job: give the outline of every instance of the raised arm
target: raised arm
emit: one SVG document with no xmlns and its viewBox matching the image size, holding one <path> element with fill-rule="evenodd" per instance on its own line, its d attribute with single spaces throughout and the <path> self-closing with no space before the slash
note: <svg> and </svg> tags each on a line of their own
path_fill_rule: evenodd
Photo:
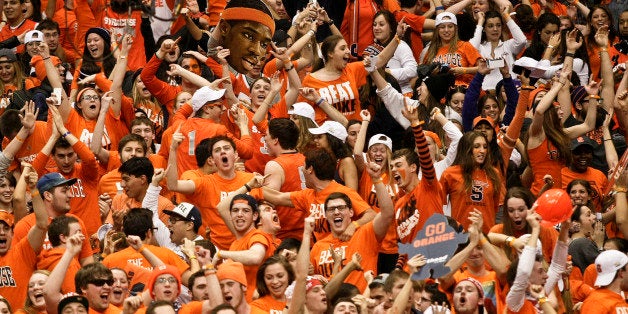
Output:
<svg viewBox="0 0 628 314">
<path fill-rule="evenodd" d="M 113 92 L 111 91 L 104 94 L 101 98 L 101 105 L 99 114 L 95 125 L 91 143 L 89 147 L 92 152 L 96 157 L 101 164 L 107 165 L 110 155 L 109 150 L 103 149 L 101 141 L 95 139 L 102 139 L 104 135 L 105 122 L 107 114 L 109 109 L 110 103 L 114 101 L 111 96 Z"/>
<path fill-rule="evenodd" d="M 130 34 L 126 34 L 123 38 L 121 47 L 119 55 L 115 66 L 111 73 L 110 77 L 112 82 L 112 84 L 110 88 L 112 100 L 110 106 L 113 110 L 114 116 L 119 117 L 121 110 L 122 86 L 125 76 L 127 68 L 129 50 L 130 50 L 133 43 L 133 40 Z"/>
<path fill-rule="evenodd" d="M 406 105 L 402 112 L 407 119 L 411 122 L 412 129 L 414 136 L 416 149 L 418 150 L 419 159 L 422 175 L 422 179 L 432 182 L 437 180 L 436 173 L 431 156 L 430 157 L 429 148 L 422 127 L 422 122 L 419 120 L 417 108 Z"/>
<path fill-rule="evenodd" d="M 233 235 L 236 235 L 236 231 L 231 217 L 230 210 L 230 206 L 231 202 L 235 196 L 248 193 L 250 188 L 258 188 L 262 186 L 266 177 L 259 174 L 255 173 L 254 177 L 248 182 L 244 185 L 236 190 L 229 192 L 226 197 L 222 198 L 218 204 L 217 209 L 221 217 Z"/>
<path fill-rule="evenodd" d="M 194 193 L 196 188 L 195 183 L 191 180 L 179 180 L 177 160 L 177 150 L 180 144 L 184 139 L 183 133 L 180 133 L 181 123 L 177 128 L 172 137 L 170 149 L 168 157 L 168 170 L 166 173 L 167 186 L 170 191 L 183 193 L 184 194 L 190 194 Z"/>
<path fill-rule="evenodd" d="M 616 181 L 614 190 L 616 191 L 615 199 L 616 205 L 615 211 L 616 213 L 615 217 L 616 223 L 620 231 L 624 234 L 628 234 L 628 202 L 627 198 L 628 184 L 628 170 L 625 169 Z"/>
<path fill-rule="evenodd" d="M 57 69 L 55 65 L 51 62 L 49 48 L 45 41 L 42 42 L 40 42 L 39 47 L 40 54 L 43 58 L 47 77 L 51 87 L 56 88 L 61 88 L 61 93 L 62 99 L 58 100 L 57 99 L 59 111 L 63 119 L 64 123 L 66 122 L 72 109 L 71 105 L 63 87 L 62 82 Z"/>
<path fill-rule="evenodd" d="M 305 312 L 304 310 L 306 293 L 306 286 L 308 271 L 310 264 L 310 248 L 312 231 L 314 230 L 315 217 L 307 217 L 304 222 L 304 227 L 303 238 L 297 256 L 295 272 L 296 282 L 291 304 L 289 310 L 289 314 L 301 314 Z"/>
<path fill-rule="evenodd" d="M 597 108 L 603 100 L 598 96 L 600 85 L 598 82 L 592 81 L 585 87 L 585 89 L 589 95 L 589 102 L 582 105 L 587 112 L 584 123 L 570 127 L 565 129 L 565 133 L 572 139 L 574 139 L 594 129 L 597 112 Z"/>
<path fill-rule="evenodd" d="M 338 122 L 345 126 L 345 128 L 348 123 L 347 118 L 330 104 L 322 97 L 320 95 L 314 88 L 304 87 L 300 89 L 301 95 L 309 101 L 317 104 L 327 115 L 330 119 Z"/>
<path fill-rule="evenodd" d="M 536 108 L 531 124 L 529 128 L 529 135 L 531 140 L 534 137 L 538 139 L 534 144 L 537 144 L 543 141 L 540 137 L 544 136 L 542 124 L 543 124 L 544 116 L 545 111 L 549 109 L 563 84 L 568 84 L 568 78 L 570 73 L 566 71 L 561 71 L 560 78 L 558 82 L 554 82 L 551 89 L 547 93 L 540 101 Z M 529 142 L 527 147 L 536 147 Z"/>
<path fill-rule="evenodd" d="M 0 169 L 0 172 L 6 172 L 9 166 L 15 155 L 21 148 L 25 140 L 29 137 L 31 132 L 35 125 L 36 119 L 40 109 L 35 109 L 35 105 L 33 101 L 28 101 L 25 105 L 21 110 L 21 114 L 19 115 L 22 125 L 22 126 L 18 132 L 4 149 L 0 152 L 9 162 L 5 165 L 7 166 Z"/>
<path fill-rule="evenodd" d="M 374 162 L 369 161 L 369 162 L 366 166 L 366 170 L 371 178 L 376 191 L 378 203 L 381 211 L 377 214 L 373 220 L 373 228 L 377 241 L 381 243 L 387 232 L 389 226 L 392 222 L 394 215 L 394 205 L 390 196 L 387 185 L 384 184 L 381 176 L 384 171 L 388 169 L 382 169 L 382 167 Z"/>
<path fill-rule="evenodd" d="M 174 64 L 170 64 L 170 69 L 168 72 L 169 75 L 174 76 L 179 76 L 187 80 L 198 87 L 207 86 L 211 84 L 211 82 L 201 76 L 194 73 L 183 68 L 180 65 L 172 63 Z"/>
<path fill-rule="evenodd" d="M 62 297 L 61 290 L 61 286 L 65 278 L 66 272 L 69 267 L 71 262 L 81 251 L 83 241 L 85 241 L 85 236 L 81 233 L 76 233 L 76 234 L 69 236 L 67 241 L 65 250 L 57 264 L 50 274 L 43 289 L 47 312 L 51 314 L 57 314 L 57 306 Z M 82 288 L 77 286 L 77 290 Z"/>
<path fill-rule="evenodd" d="M 611 103 L 608 101 L 614 99 L 615 95 L 614 82 L 612 64 L 607 48 L 609 45 L 609 29 L 606 25 L 599 28 L 595 35 L 595 41 L 599 49 L 599 54 L 601 62 L 600 69 L 602 89 L 601 88 L 600 96 L 604 99 L 603 108 L 609 112 L 610 112 Z"/>
<path fill-rule="evenodd" d="M 31 191 L 33 209 L 36 219 L 36 224 L 28 231 L 28 240 L 32 249 L 37 253 L 39 253 L 44 243 L 47 234 L 48 224 L 48 216 L 41 196 L 36 187 L 38 176 L 30 164 L 23 162 L 22 165 L 23 171 L 28 173 L 25 179 Z"/>
<path fill-rule="evenodd" d="M 366 141 L 366 136 L 368 127 L 371 117 L 369 110 L 361 110 L 360 114 L 362 121 L 360 129 L 357 135 L 356 141 L 354 146 L 353 155 L 358 173 L 358 177 L 361 176 L 366 166 L 366 163 L 364 159 L 364 148 Z"/>
</svg>

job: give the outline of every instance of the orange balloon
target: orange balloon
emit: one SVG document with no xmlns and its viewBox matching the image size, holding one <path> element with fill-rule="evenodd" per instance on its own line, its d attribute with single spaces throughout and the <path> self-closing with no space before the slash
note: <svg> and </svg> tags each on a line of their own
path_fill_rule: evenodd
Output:
<svg viewBox="0 0 628 314">
<path fill-rule="evenodd" d="M 568 193 L 562 189 L 550 189 L 543 193 L 536 201 L 537 207 L 536 212 L 542 217 L 543 221 L 555 225 L 569 219 L 573 211 L 572 202 Z"/>
</svg>

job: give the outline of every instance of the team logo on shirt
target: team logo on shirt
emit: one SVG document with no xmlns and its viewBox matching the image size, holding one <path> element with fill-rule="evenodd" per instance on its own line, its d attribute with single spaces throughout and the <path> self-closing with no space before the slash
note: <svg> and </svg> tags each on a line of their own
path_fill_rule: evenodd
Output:
<svg viewBox="0 0 628 314">
<path fill-rule="evenodd" d="M 411 235 L 415 228 L 418 224 L 420 219 L 420 214 L 416 206 L 416 200 L 413 194 L 407 203 L 406 201 L 404 206 L 396 210 L 397 232 L 399 240 Z"/>
<path fill-rule="evenodd" d="M 355 101 L 354 103 L 355 95 L 351 87 L 351 83 L 348 81 L 342 83 L 330 85 L 326 87 L 321 88 L 318 90 L 321 97 L 323 97 L 328 103 L 333 105 L 337 110 L 345 115 L 349 115 L 355 113 Z"/>
<path fill-rule="evenodd" d="M 14 279 L 12 274 L 12 270 L 10 266 L 2 266 L 4 267 L 0 267 L 0 287 L 16 287 L 16 283 Z"/>
</svg>

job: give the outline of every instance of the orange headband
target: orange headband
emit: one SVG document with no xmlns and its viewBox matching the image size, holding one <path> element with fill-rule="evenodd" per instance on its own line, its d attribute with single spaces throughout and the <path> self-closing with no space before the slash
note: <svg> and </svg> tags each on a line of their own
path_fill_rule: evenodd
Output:
<svg viewBox="0 0 628 314">
<path fill-rule="evenodd" d="M 222 19 L 227 20 L 245 20 L 257 22 L 262 24 L 268 27 L 271 31 L 271 35 L 274 34 L 275 28 L 275 23 L 272 17 L 268 15 L 262 11 L 255 9 L 251 8 L 239 7 L 229 8 L 224 10 L 221 16 Z"/>
<path fill-rule="evenodd" d="M 437 146 L 437 147 L 442 149 L 442 143 L 440 139 L 436 133 L 430 131 L 424 130 L 424 134 L 429 137 L 434 141 Z"/>
<path fill-rule="evenodd" d="M 235 200 L 234 199 L 233 204 L 239 204 L 239 203 L 248 205 L 250 206 L 249 202 L 247 200 L 241 199 L 237 199 L 239 200 Z"/>
</svg>

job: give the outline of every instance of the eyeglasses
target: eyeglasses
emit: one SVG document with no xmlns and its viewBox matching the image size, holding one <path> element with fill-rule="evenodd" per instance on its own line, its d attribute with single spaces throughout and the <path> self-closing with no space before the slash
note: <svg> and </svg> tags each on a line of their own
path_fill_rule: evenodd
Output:
<svg viewBox="0 0 628 314">
<path fill-rule="evenodd" d="M 172 277 L 161 277 L 157 279 L 156 282 L 160 284 L 168 283 L 173 284 L 177 282 L 176 278 Z"/>
<path fill-rule="evenodd" d="M 83 95 L 81 98 L 84 100 L 89 100 L 87 101 L 92 100 L 98 100 L 101 98 L 97 95 Z"/>
<path fill-rule="evenodd" d="M 345 211 L 346 210 L 350 208 L 346 205 L 339 205 L 337 206 L 331 206 L 327 207 L 325 211 L 328 212 L 335 212 L 337 210 L 341 212 Z"/>
<path fill-rule="evenodd" d="M 88 282 L 98 287 L 101 287 L 105 285 L 106 284 L 110 286 L 112 286 L 114 282 L 114 280 L 113 278 L 109 278 L 105 279 L 102 278 L 98 279 L 94 279 Z"/>
<path fill-rule="evenodd" d="M 174 224 L 179 221 L 188 221 L 180 217 L 170 216 L 168 220 L 170 224 Z"/>
</svg>

